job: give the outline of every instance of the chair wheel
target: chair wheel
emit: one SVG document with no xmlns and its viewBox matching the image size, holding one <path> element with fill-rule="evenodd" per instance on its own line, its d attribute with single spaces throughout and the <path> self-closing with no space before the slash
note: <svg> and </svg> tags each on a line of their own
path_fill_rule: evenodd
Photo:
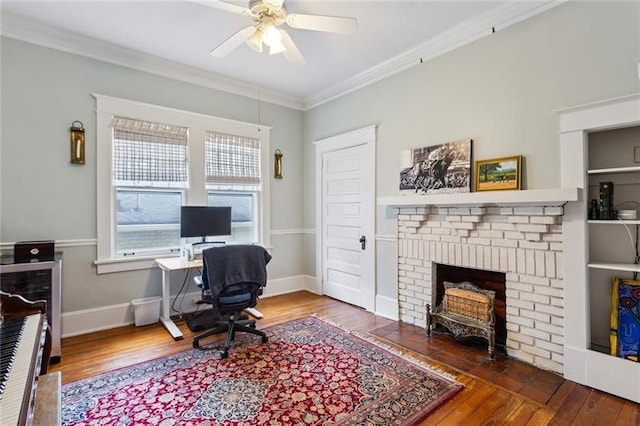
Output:
<svg viewBox="0 0 640 426">
<path fill-rule="evenodd" d="M 194 340 L 193 343 L 193 348 L 199 348 L 199 342 L 198 340 Z"/>
<path fill-rule="evenodd" d="M 256 328 L 256 324 L 254 323 L 253 323 L 249 325 L 251 329 L 252 328 L 255 329 Z"/>
<path fill-rule="evenodd" d="M 268 342 L 268 338 L 267 336 L 263 336 L 262 338 L 262 342 L 263 344 Z"/>
<path fill-rule="evenodd" d="M 225 350 L 221 353 L 221 359 L 224 359 L 228 357 L 228 352 L 229 351 Z"/>
</svg>

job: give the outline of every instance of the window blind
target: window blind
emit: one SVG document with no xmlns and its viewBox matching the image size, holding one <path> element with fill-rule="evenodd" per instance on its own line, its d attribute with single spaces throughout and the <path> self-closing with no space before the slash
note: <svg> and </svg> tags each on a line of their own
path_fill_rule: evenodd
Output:
<svg viewBox="0 0 640 426">
<path fill-rule="evenodd" d="M 188 179 L 187 151 L 188 133 L 188 128 L 168 124 L 121 117 L 114 117 L 112 124 L 113 132 L 113 176 L 117 185 L 166 187 L 186 187 Z"/>
<path fill-rule="evenodd" d="M 260 184 L 260 143 L 259 139 L 213 132 L 206 132 L 205 141 L 205 156 L 206 182 L 212 184 Z"/>
</svg>

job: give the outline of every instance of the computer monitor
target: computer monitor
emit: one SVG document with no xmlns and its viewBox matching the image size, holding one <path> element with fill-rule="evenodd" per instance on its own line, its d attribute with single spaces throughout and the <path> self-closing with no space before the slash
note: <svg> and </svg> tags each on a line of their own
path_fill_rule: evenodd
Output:
<svg viewBox="0 0 640 426">
<path fill-rule="evenodd" d="M 188 206 L 181 206 L 180 234 L 181 238 L 189 238 L 196 237 L 201 238 L 201 242 L 205 242 L 208 236 L 231 236 L 231 207 Z"/>
</svg>

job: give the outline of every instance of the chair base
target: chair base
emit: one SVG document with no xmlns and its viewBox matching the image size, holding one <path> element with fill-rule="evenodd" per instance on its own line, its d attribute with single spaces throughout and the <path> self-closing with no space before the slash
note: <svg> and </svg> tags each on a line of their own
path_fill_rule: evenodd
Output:
<svg viewBox="0 0 640 426">
<path fill-rule="evenodd" d="M 188 317 L 186 322 L 189 329 L 193 332 L 203 332 L 217 326 L 223 318 L 221 318 L 218 312 L 213 309 L 207 309 L 200 312 L 196 312 Z"/>
<path fill-rule="evenodd" d="M 197 336 L 193 340 L 193 348 L 200 348 L 200 340 L 207 337 L 225 332 L 227 332 L 225 344 L 220 358 L 227 358 L 229 349 L 233 340 L 235 339 L 235 332 L 244 332 L 260 336 L 262 343 L 268 343 L 268 336 L 263 332 L 256 329 L 256 321 L 247 319 L 236 319 L 237 315 L 232 315 L 228 321 L 221 321 L 217 327 Z"/>
</svg>

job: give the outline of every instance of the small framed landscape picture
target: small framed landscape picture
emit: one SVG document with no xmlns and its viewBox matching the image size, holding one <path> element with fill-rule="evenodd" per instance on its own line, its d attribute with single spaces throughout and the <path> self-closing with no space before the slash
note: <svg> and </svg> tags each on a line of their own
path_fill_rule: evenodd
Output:
<svg viewBox="0 0 640 426">
<path fill-rule="evenodd" d="M 475 191 L 506 190 L 517 190 L 521 189 L 521 171 L 522 155 L 477 161 L 475 163 Z"/>
</svg>

